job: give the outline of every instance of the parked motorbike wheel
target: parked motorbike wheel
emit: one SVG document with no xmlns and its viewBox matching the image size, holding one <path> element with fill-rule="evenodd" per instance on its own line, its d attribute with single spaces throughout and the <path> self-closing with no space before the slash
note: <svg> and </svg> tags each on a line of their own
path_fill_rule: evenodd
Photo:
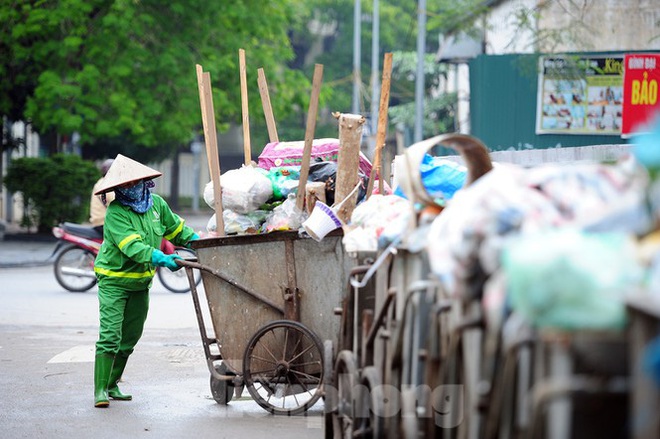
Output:
<svg viewBox="0 0 660 439">
<path fill-rule="evenodd" d="M 157 275 L 159 280 L 165 288 L 174 293 L 186 293 L 190 291 L 190 286 L 185 269 L 180 269 L 176 271 L 170 271 L 169 269 L 160 267 L 157 271 Z M 185 259 L 197 257 L 194 251 L 186 248 L 176 248 L 174 252 Z M 198 270 L 193 270 L 193 274 L 196 287 L 201 281 L 201 272 Z"/>
<path fill-rule="evenodd" d="M 75 245 L 70 245 L 60 251 L 54 262 L 54 273 L 57 281 L 62 287 L 71 292 L 84 292 L 92 288 L 97 282 L 94 270 L 95 255 L 90 251 L 79 247 Z"/>
</svg>

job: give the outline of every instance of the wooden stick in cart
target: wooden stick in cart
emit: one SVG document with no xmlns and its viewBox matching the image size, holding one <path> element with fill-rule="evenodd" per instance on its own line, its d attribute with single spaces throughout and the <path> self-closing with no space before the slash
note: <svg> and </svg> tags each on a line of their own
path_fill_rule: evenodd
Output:
<svg viewBox="0 0 660 439">
<path fill-rule="evenodd" d="M 242 119 L 244 143 L 244 163 L 247 167 L 251 165 L 251 148 L 249 124 L 249 111 L 248 102 L 247 83 L 246 74 L 245 49 L 239 49 L 239 61 L 240 83 L 241 90 L 242 112 Z"/>
<path fill-rule="evenodd" d="M 340 150 L 337 159 L 337 165 L 334 200 L 337 205 L 333 205 L 333 209 L 339 219 L 345 223 L 349 223 L 351 218 L 352 213 L 357 203 L 358 194 L 355 190 L 358 183 L 361 184 L 359 172 L 360 145 L 363 132 L 363 128 L 366 121 L 364 116 L 357 114 L 344 114 L 336 112 L 332 114 L 338 119 L 339 138 Z"/>
<path fill-rule="evenodd" d="M 210 75 L 208 72 L 203 72 L 202 66 L 198 64 L 196 66 L 202 118 L 205 142 L 210 174 L 213 182 L 214 202 L 214 209 L 216 213 L 216 233 L 220 236 L 225 236 L 223 214 L 222 195 L 220 177 L 220 166 L 217 143 L 217 136 L 215 120 Z"/>
<path fill-rule="evenodd" d="M 323 74 L 323 64 L 315 64 L 313 79 L 312 90 L 309 107 L 305 134 L 303 155 L 300 172 L 298 189 L 296 197 L 296 206 L 301 212 L 304 205 L 306 191 L 306 183 L 309 173 L 310 162 L 318 108 L 318 102 Z"/>
<path fill-rule="evenodd" d="M 207 153 L 207 163 L 209 167 L 209 175 L 212 175 L 211 164 L 209 152 L 209 143 L 207 135 L 208 129 L 208 122 L 206 112 L 206 102 L 203 89 L 203 69 L 201 65 L 197 64 L 196 66 L 196 70 L 200 103 L 202 118 L 203 129 L 205 141 L 205 145 Z"/>
<path fill-rule="evenodd" d="M 387 116 L 389 104 L 390 89 L 392 65 L 392 53 L 385 53 L 384 59 L 381 88 L 380 103 L 375 149 L 374 161 L 370 176 L 366 194 L 368 199 L 373 192 L 374 180 L 377 174 L 379 183 L 379 193 L 382 195 L 384 191 L 384 185 L 382 175 L 382 149 L 385 143 L 387 128 Z"/>
<path fill-rule="evenodd" d="M 270 142 L 278 142 L 279 140 L 274 117 L 269 94 L 267 82 L 263 68 L 258 68 L 258 84 L 264 113 Z"/>
</svg>

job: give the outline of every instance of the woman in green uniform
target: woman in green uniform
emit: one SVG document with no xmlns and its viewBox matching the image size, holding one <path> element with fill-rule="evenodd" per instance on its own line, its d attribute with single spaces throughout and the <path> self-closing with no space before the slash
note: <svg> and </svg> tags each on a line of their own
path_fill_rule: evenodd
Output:
<svg viewBox="0 0 660 439">
<path fill-rule="evenodd" d="M 149 293 L 156 267 L 166 267 L 173 271 L 180 268 L 175 261 L 181 257 L 175 254 L 166 255 L 159 248 L 163 237 L 178 246 L 186 245 L 191 241 L 199 238 L 169 206 L 160 196 L 151 193 L 152 179 L 163 175 L 157 171 L 120 154 L 116 158 L 95 194 L 100 195 L 114 190 L 115 200 L 109 204 L 105 218 L 103 243 L 95 262 L 95 271 L 98 281 L 100 327 L 95 356 L 94 381 L 95 407 L 108 407 L 110 398 L 118 400 L 131 400 L 132 396 L 121 392 L 117 385 L 129 357 L 142 334 L 149 306 Z"/>
</svg>

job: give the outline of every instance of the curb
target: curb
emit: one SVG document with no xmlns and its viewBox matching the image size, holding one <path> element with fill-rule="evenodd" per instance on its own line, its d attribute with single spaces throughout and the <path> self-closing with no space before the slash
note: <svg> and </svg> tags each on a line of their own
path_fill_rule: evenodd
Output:
<svg viewBox="0 0 660 439">
<path fill-rule="evenodd" d="M 24 233 L 7 233 L 5 232 L 3 241 L 20 242 L 35 242 L 52 243 L 54 244 L 59 240 L 51 234 Z"/>
<path fill-rule="evenodd" d="M 39 267 L 53 265 L 55 258 L 54 252 L 58 240 L 53 235 L 30 233 L 10 233 L 5 235 L 3 240 L 0 244 L 0 269 Z M 24 253 L 23 249 L 28 249 Z"/>
<path fill-rule="evenodd" d="M 40 267 L 44 266 L 53 265 L 53 261 L 49 260 L 44 261 L 35 261 L 13 262 L 0 262 L 0 269 L 17 268 L 29 268 Z"/>
</svg>

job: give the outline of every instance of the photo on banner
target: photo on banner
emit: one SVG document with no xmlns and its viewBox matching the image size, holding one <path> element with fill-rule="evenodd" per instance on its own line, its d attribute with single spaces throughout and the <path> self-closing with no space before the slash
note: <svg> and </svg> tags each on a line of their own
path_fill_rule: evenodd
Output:
<svg viewBox="0 0 660 439">
<path fill-rule="evenodd" d="M 563 56 L 541 57 L 539 63 L 536 134 L 572 134 L 621 135 L 623 108 L 623 55 L 613 55 L 611 56 Z"/>
</svg>

